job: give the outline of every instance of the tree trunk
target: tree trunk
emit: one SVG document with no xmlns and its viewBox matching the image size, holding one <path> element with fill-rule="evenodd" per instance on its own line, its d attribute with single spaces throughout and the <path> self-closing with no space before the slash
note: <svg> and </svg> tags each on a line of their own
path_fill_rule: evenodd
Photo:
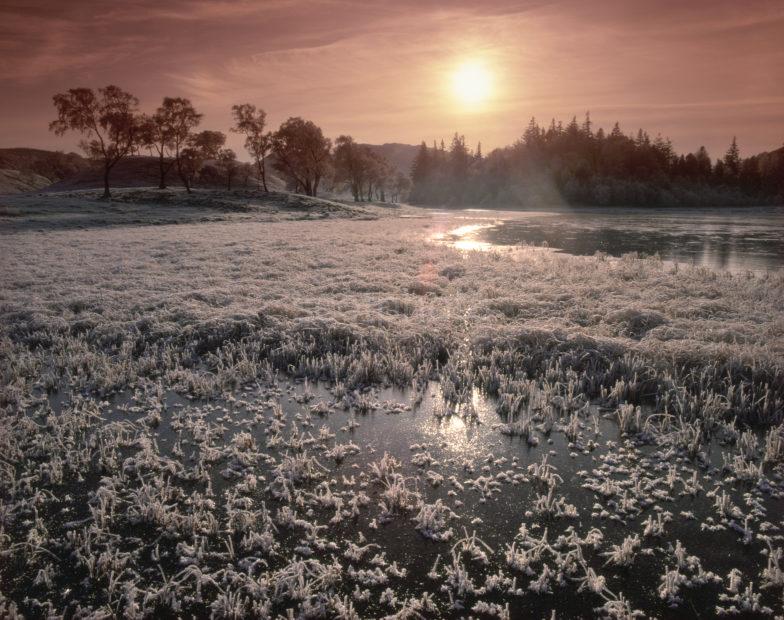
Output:
<svg viewBox="0 0 784 620">
<path fill-rule="evenodd" d="M 166 189 L 166 172 L 167 172 L 164 161 L 164 155 L 162 150 L 159 155 L 159 166 L 160 176 L 159 185 L 159 189 Z"/>
<path fill-rule="evenodd" d="M 109 175 L 111 168 L 109 165 L 104 165 L 104 192 L 102 198 L 105 199 L 111 199 L 111 196 L 109 184 Z"/>
<path fill-rule="evenodd" d="M 265 163 L 264 158 L 261 158 L 258 163 L 259 173 L 264 193 L 268 193 L 269 189 L 268 191 L 266 180 L 266 176 Z"/>
<path fill-rule="evenodd" d="M 186 191 L 188 194 L 192 193 L 187 175 L 185 175 L 182 169 L 179 157 L 179 154 L 176 159 L 177 165 L 178 174 L 182 182 L 185 187 Z"/>
</svg>

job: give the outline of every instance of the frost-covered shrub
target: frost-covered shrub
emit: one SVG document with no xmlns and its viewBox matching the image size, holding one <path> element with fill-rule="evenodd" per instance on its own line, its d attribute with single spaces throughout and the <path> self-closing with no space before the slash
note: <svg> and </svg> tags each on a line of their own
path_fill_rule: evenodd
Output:
<svg viewBox="0 0 784 620">
<path fill-rule="evenodd" d="M 606 322 L 613 327 L 618 335 L 626 336 L 632 338 L 641 338 L 649 331 L 654 328 L 664 324 L 666 320 L 664 316 L 657 312 L 637 309 L 632 307 L 621 310 L 615 311 L 607 315 Z"/>
<path fill-rule="evenodd" d="M 381 304 L 381 309 L 385 312 L 393 314 L 400 314 L 410 316 L 414 313 L 415 308 L 414 304 L 399 299 L 391 298 L 384 300 Z"/>
</svg>

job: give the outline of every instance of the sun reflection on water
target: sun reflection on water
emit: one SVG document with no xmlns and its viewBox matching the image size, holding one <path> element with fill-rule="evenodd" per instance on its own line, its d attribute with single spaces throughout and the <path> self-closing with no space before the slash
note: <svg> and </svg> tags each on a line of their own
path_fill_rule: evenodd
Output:
<svg viewBox="0 0 784 620">
<path fill-rule="evenodd" d="M 493 245 L 490 243 L 476 239 L 479 233 L 483 229 L 493 228 L 496 224 L 484 223 L 486 224 L 471 224 L 460 226 L 443 233 L 439 233 L 433 236 L 434 240 L 445 242 L 454 247 L 461 250 L 473 250 L 486 251 L 492 249 Z"/>
<path fill-rule="evenodd" d="M 421 429 L 423 433 L 439 443 L 441 448 L 453 458 L 462 459 L 469 459 L 482 453 L 493 439 L 492 430 L 497 419 L 493 404 L 477 389 L 473 390 L 470 407 L 475 417 L 470 416 L 466 417 L 465 404 L 458 406 L 445 404 L 440 397 L 440 389 L 436 386 L 429 408 L 425 408 L 431 416 L 432 422 Z M 444 411 L 437 412 L 434 416 L 433 408 L 446 407 L 450 408 L 449 415 Z"/>
</svg>

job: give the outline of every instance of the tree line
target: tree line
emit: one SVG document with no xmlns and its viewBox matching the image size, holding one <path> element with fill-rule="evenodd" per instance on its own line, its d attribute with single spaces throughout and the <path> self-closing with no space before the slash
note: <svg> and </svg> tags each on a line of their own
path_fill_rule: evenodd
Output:
<svg viewBox="0 0 784 620">
<path fill-rule="evenodd" d="M 235 151 L 226 147 L 226 134 L 213 130 L 199 130 L 203 116 L 187 98 L 167 96 L 151 115 L 140 112 L 138 98 L 116 86 L 110 85 L 96 91 L 90 88 L 76 88 L 52 97 L 58 118 L 50 123 L 50 129 L 60 136 L 71 130 L 83 135 L 80 146 L 90 158 L 100 164 L 103 172 L 104 198 L 111 198 L 110 183 L 111 172 L 122 159 L 147 150 L 158 159 L 159 188 L 166 189 L 168 176 L 173 169 L 189 194 L 197 177 L 209 181 L 216 170 L 230 191 L 234 179 L 240 174 L 250 175 L 249 165 L 239 163 Z M 398 171 L 383 157 L 345 135 L 338 137 L 334 145 L 314 122 L 297 117 L 288 118 L 275 132 L 267 130 L 266 111 L 246 102 L 232 107 L 233 125 L 230 130 L 242 135 L 261 189 L 268 191 L 267 165 L 270 160 L 290 191 L 316 196 L 320 188 L 350 191 L 355 201 L 389 200 L 400 201 L 406 197 L 410 184 L 408 176 Z"/>
<path fill-rule="evenodd" d="M 588 112 L 581 124 L 574 117 L 566 126 L 554 120 L 545 128 L 532 118 L 522 136 L 511 146 L 494 150 L 485 157 L 481 152 L 481 142 L 474 151 L 467 147 L 464 136 L 455 133 L 450 146 L 422 143 L 412 166 L 410 202 L 437 205 L 495 205 L 556 204 L 561 203 L 595 205 L 706 205 L 779 203 L 784 201 L 784 150 L 741 159 L 735 137 L 723 157 L 713 161 L 703 146 L 694 153 L 676 154 L 669 139 L 653 137 L 641 129 L 633 136 L 625 135 L 617 123 L 608 134 L 601 128 L 595 130 Z"/>
</svg>

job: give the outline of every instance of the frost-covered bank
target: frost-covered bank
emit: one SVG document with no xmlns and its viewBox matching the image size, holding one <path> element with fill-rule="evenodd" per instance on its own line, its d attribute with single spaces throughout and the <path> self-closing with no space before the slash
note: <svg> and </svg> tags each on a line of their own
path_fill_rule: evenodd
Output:
<svg viewBox="0 0 784 620">
<path fill-rule="evenodd" d="M 3 234 L 2 293 L 2 476 L 0 592 L 29 615 L 66 610 L 139 616 L 175 612 L 219 615 L 372 616 L 427 617 L 470 610 L 475 616 L 542 611 L 560 602 L 564 616 L 584 599 L 601 614 L 623 618 L 637 608 L 662 616 L 672 604 L 782 611 L 781 534 L 781 420 L 784 407 L 784 275 L 732 276 L 665 266 L 655 260 L 576 258 L 536 249 L 465 253 L 428 242 L 430 220 L 383 217 L 375 220 L 237 221 L 19 232 Z M 718 546 L 735 551 L 729 560 L 710 551 Z M 400 551 L 413 544 L 423 549 L 415 558 Z"/>
</svg>

